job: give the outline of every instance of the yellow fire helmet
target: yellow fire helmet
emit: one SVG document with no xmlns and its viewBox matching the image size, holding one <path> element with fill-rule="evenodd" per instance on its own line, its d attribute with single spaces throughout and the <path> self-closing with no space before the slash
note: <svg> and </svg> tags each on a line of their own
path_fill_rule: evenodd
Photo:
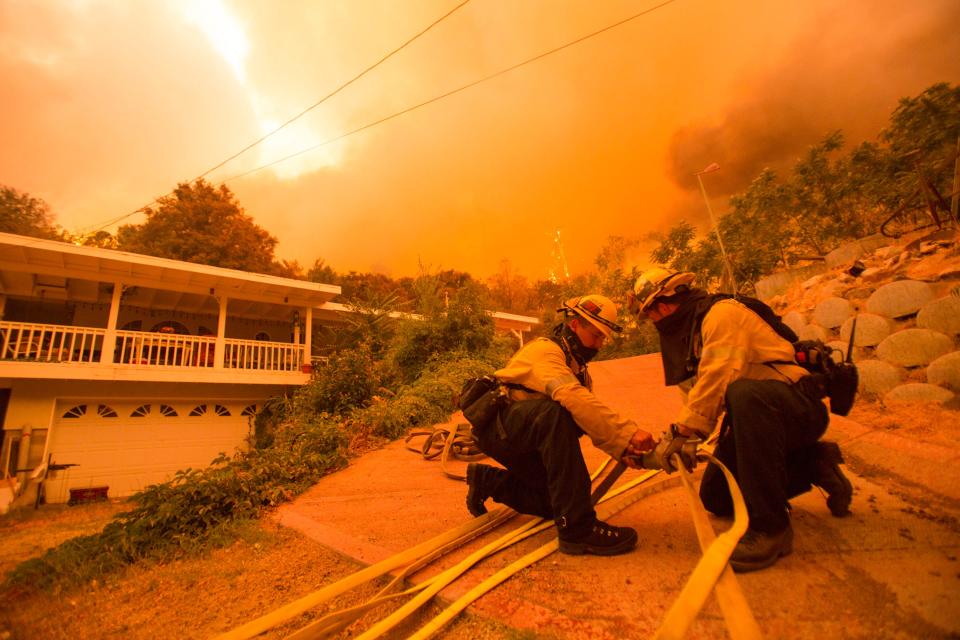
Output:
<svg viewBox="0 0 960 640">
<path fill-rule="evenodd" d="M 696 277 L 693 273 L 672 271 L 661 267 L 654 267 L 641 274 L 636 280 L 630 299 L 630 309 L 633 314 L 647 311 L 656 299 L 673 296 L 681 286 L 690 286 Z"/>
<path fill-rule="evenodd" d="M 613 301 L 602 295 L 594 294 L 572 298 L 563 303 L 563 307 L 559 311 L 566 313 L 573 313 L 585 319 L 597 328 L 608 338 L 612 337 L 613 333 L 622 331 L 622 327 L 616 323 L 617 317 L 617 307 Z"/>
</svg>

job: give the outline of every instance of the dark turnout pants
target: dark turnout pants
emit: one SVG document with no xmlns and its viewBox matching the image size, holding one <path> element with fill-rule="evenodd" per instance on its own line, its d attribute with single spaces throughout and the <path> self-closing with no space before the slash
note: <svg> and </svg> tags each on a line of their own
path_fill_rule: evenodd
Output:
<svg viewBox="0 0 960 640">
<path fill-rule="evenodd" d="M 776 380 L 753 380 L 739 379 L 729 385 L 726 392 L 726 415 L 715 454 L 730 470 L 738 482 L 747 506 L 751 529 L 768 533 L 780 532 L 790 523 L 787 508 L 789 499 L 810 490 L 816 467 L 816 443 L 826 429 L 829 417 L 822 400 L 806 396 L 798 387 Z M 732 504 L 726 480 L 718 467 L 710 464 L 704 473 L 700 491 L 701 499 L 708 510 L 718 515 L 732 515 Z"/>
<path fill-rule="evenodd" d="M 590 531 L 596 518 L 590 497 L 590 478 L 579 444 L 582 432 L 569 412 L 558 403 L 547 398 L 513 402 L 501 413 L 504 435 L 493 425 L 476 434 L 481 450 L 507 468 L 493 484 L 491 498 L 519 512 L 559 520 L 561 537 L 574 538 Z"/>
</svg>

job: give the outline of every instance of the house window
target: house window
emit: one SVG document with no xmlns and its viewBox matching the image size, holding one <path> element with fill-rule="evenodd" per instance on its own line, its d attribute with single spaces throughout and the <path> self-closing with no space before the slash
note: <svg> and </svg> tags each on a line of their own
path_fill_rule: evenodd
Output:
<svg viewBox="0 0 960 640">
<path fill-rule="evenodd" d="M 181 323 L 173 320 L 166 320 L 155 325 L 151 328 L 151 332 L 171 333 L 179 335 L 189 335 L 189 329 Z"/>
<path fill-rule="evenodd" d="M 229 410 L 225 407 L 221 405 L 217 404 L 214 410 L 217 415 L 223 417 L 229 417 L 231 414 Z"/>
<path fill-rule="evenodd" d="M 98 415 L 103 418 L 114 418 L 118 417 L 117 412 L 109 406 L 104 404 L 100 404 L 97 411 Z"/>
<path fill-rule="evenodd" d="M 87 405 L 85 404 L 75 406 L 67 411 L 63 414 L 62 418 L 66 419 L 69 418 L 79 418 L 85 415 L 87 411 Z"/>
<path fill-rule="evenodd" d="M 159 412 L 165 417 L 177 417 L 178 415 L 177 411 L 171 406 L 162 403 L 159 407 Z"/>
<path fill-rule="evenodd" d="M 151 408 L 151 404 L 144 404 L 136 409 L 131 413 L 131 417 L 144 417 L 150 414 Z"/>
<path fill-rule="evenodd" d="M 257 412 L 257 408 L 256 404 L 250 404 L 241 411 L 241 416 L 248 417 L 255 416 Z"/>
<path fill-rule="evenodd" d="M 137 320 L 133 320 L 126 323 L 120 327 L 120 330 L 125 331 L 141 331 L 143 322 L 143 321 L 139 319 Z"/>
<path fill-rule="evenodd" d="M 264 331 L 261 331 L 256 334 L 254 339 L 258 341 L 270 341 L 270 334 Z"/>
<path fill-rule="evenodd" d="M 207 412 L 207 404 L 202 404 L 197 406 L 192 410 L 190 411 L 189 416 L 192 417 L 199 417 L 205 415 Z"/>
</svg>

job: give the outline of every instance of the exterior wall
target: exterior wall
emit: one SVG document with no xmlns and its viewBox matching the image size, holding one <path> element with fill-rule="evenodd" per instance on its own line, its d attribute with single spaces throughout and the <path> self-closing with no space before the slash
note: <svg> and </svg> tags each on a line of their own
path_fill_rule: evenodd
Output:
<svg viewBox="0 0 960 640">
<path fill-rule="evenodd" d="M 282 394 L 288 387 L 277 385 L 170 383 L 152 383 L 113 381 L 109 382 L 74 380 L 0 379 L 0 388 L 9 388 L 11 392 L 3 427 L 2 461 L 6 461 L 14 442 L 19 442 L 19 459 L 10 465 L 20 469 L 34 468 L 42 462 L 47 441 L 53 437 L 52 428 L 59 417 L 56 413 L 72 402 L 105 402 L 176 403 L 181 405 L 206 402 L 261 403 L 268 398 Z"/>
</svg>

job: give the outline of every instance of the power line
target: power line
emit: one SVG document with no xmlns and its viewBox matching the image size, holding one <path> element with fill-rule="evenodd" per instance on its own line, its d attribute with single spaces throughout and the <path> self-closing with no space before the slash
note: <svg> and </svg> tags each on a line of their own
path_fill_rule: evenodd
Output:
<svg viewBox="0 0 960 640">
<path fill-rule="evenodd" d="M 242 173 L 231 176 L 221 181 L 221 185 L 273 166 L 322 147 L 339 141 L 345 138 L 421 108 L 471 88 L 565 49 L 581 43 L 589 39 L 639 18 L 676 1 L 677 0 L 666 0 L 659 4 L 586 35 L 544 52 L 513 65 L 407 108 L 401 110 L 292 154 Z"/>
<path fill-rule="evenodd" d="M 462 2 L 402 44 L 362 71 L 330 93 L 260 138 L 206 171 L 194 180 L 200 179 L 234 159 L 278 132 L 310 111 L 321 105 L 329 99 L 333 97 L 416 40 L 469 2 L 471 0 L 463 0 Z"/>
<path fill-rule="evenodd" d="M 306 114 L 324 103 L 411 44 L 472 0 L 462 0 L 461 2 L 400 45 L 363 70 L 328 94 L 296 115 L 290 118 L 274 129 L 217 164 L 190 181 L 191 183 L 201 179 L 263 142 Z M 136 210 L 114 219 L 94 229 L 91 233 L 101 230 L 143 210 L 174 191 L 170 191 Z"/>
</svg>

